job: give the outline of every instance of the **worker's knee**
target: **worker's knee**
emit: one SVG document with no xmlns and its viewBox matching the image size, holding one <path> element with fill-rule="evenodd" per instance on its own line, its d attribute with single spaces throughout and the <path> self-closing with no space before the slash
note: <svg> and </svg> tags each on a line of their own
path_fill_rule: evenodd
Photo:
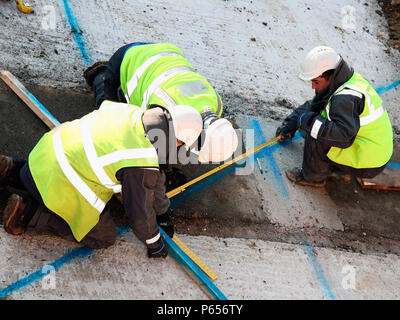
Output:
<svg viewBox="0 0 400 320">
<path fill-rule="evenodd" d="M 106 209 L 101 215 L 99 221 L 96 226 L 92 228 L 88 234 L 81 240 L 81 244 L 82 244 L 90 248 L 97 249 L 106 248 L 112 246 L 116 242 L 117 234 L 116 227 L 114 222 L 111 216 L 109 209 Z"/>
<path fill-rule="evenodd" d="M 81 244 L 82 244 L 87 247 L 94 249 L 104 249 L 109 247 L 113 245 L 116 241 L 116 232 L 114 235 L 110 235 L 110 234 L 100 239 L 98 238 L 86 237 L 82 239 Z"/>
</svg>

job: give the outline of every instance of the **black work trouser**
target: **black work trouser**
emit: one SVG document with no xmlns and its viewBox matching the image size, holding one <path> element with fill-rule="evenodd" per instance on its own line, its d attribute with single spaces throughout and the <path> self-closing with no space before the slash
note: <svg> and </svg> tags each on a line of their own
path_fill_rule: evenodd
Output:
<svg viewBox="0 0 400 320">
<path fill-rule="evenodd" d="M 304 178 L 308 181 L 320 181 L 325 180 L 335 169 L 345 174 L 349 174 L 354 177 L 367 178 L 373 178 L 384 170 L 386 163 L 383 167 L 376 168 L 358 169 L 333 162 L 326 156 L 330 148 L 331 147 L 315 139 L 308 133 L 305 137 L 302 168 Z"/>
<path fill-rule="evenodd" d="M 29 168 L 27 161 L 23 160 L 15 160 L 19 171 L 19 176 L 11 177 L 7 183 L 11 187 L 20 190 L 24 200 L 27 205 L 24 214 L 24 223 L 26 227 L 26 232 L 37 234 L 51 234 L 72 241 L 76 242 L 69 226 L 60 216 L 50 210 L 45 206 L 31 174 Z M 100 215 L 99 221 L 79 243 L 94 249 L 109 247 L 115 243 L 117 234 L 115 224 L 111 216 L 110 211 L 107 206 Z"/>
<path fill-rule="evenodd" d="M 97 109 L 104 100 L 108 100 L 116 102 L 126 102 L 125 98 L 121 89 L 120 88 L 120 69 L 125 52 L 132 46 L 151 44 L 146 42 L 135 42 L 121 47 L 115 52 L 109 60 L 106 67 L 106 71 L 96 76 L 93 82 L 93 86 L 92 88 L 95 95 L 96 107 Z"/>
</svg>

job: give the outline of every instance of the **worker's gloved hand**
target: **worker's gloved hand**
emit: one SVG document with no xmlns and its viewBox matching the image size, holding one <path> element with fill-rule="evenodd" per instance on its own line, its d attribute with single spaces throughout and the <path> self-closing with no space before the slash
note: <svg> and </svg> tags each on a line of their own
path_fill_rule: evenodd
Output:
<svg viewBox="0 0 400 320">
<path fill-rule="evenodd" d="M 159 215 L 156 216 L 157 223 L 166 233 L 170 238 L 172 238 L 174 234 L 174 226 L 172 220 L 171 222 L 170 214 L 172 213 L 172 209 L 169 209 L 166 213 Z"/>
<path fill-rule="evenodd" d="M 282 142 L 288 139 L 292 139 L 297 129 L 296 127 L 293 131 L 293 128 L 289 128 L 289 127 L 285 125 L 281 125 L 283 126 L 278 127 L 276 131 L 276 136 L 279 136 L 279 142 Z"/>
<path fill-rule="evenodd" d="M 168 252 L 164 241 L 162 236 L 161 235 L 157 242 L 151 244 L 147 244 L 147 253 L 149 258 L 165 258 L 168 254 Z"/>
<path fill-rule="evenodd" d="M 172 190 L 184 184 L 188 181 L 184 173 L 181 169 L 174 167 L 172 167 L 170 171 L 166 171 L 165 173 L 166 177 L 166 188 L 167 192 Z"/>
</svg>

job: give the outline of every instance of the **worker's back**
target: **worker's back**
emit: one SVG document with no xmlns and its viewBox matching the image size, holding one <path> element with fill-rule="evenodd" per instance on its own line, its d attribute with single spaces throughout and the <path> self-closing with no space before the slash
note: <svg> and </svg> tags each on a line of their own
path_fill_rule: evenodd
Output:
<svg viewBox="0 0 400 320">
<path fill-rule="evenodd" d="M 157 43 L 137 46 L 133 46 L 126 51 L 120 69 L 120 76 L 121 88 L 127 100 L 132 104 L 140 106 L 143 110 L 147 109 L 150 104 L 157 104 L 166 106 L 177 105 L 189 105 L 193 107 L 201 113 L 203 113 L 205 107 L 209 107 L 211 111 L 220 116 L 222 112 L 222 103 L 221 99 L 205 77 L 193 71 L 191 64 L 185 59 L 181 50 L 172 44 L 166 43 Z"/>
</svg>

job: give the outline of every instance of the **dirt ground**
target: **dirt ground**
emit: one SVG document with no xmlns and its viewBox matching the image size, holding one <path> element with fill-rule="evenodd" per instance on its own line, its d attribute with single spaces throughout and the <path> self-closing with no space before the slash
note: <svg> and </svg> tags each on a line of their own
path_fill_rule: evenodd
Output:
<svg viewBox="0 0 400 320">
<path fill-rule="evenodd" d="M 380 6 L 387 21 L 389 26 L 389 36 L 388 45 L 395 49 L 400 50 L 400 1 L 396 0 L 384 0 L 382 1 L 378 1 Z M 379 12 L 376 13 L 380 14 Z"/>
</svg>

